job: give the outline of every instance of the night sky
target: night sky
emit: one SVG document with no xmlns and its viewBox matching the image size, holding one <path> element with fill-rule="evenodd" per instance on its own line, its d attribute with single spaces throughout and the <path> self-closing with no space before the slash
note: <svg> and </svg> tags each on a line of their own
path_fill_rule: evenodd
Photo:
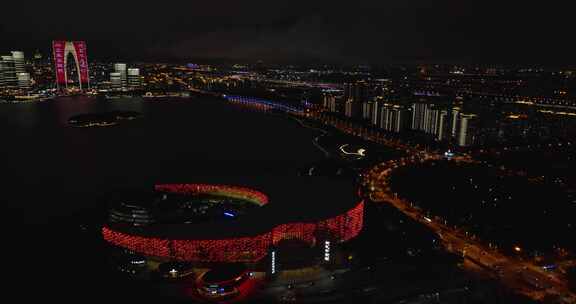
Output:
<svg viewBox="0 0 576 304">
<path fill-rule="evenodd" d="M 10 1 L 2 4 L 3 13 L 0 22 L 0 52 L 4 53 L 13 49 L 21 49 L 29 52 L 37 48 L 47 53 L 52 39 L 87 40 L 91 59 L 160 61 L 165 60 L 188 61 L 214 59 L 224 59 L 244 61 L 294 62 L 392 63 L 430 62 L 563 64 L 572 65 L 576 56 L 573 11 L 569 6 L 569 1 L 494 1 L 441 0 L 363 1 L 328 1 L 316 0 L 298 1 L 242 1 L 238 0 L 182 1 L 165 0 L 157 1 Z"/>
</svg>

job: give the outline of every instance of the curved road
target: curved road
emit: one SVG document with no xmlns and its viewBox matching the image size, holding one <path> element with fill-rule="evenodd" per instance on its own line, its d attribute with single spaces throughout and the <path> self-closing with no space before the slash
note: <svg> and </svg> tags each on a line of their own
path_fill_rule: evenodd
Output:
<svg viewBox="0 0 576 304">
<path fill-rule="evenodd" d="M 463 255 L 465 259 L 464 267 L 469 270 L 482 273 L 498 279 L 502 283 L 512 289 L 535 300 L 541 300 L 548 296 L 560 299 L 561 303 L 576 303 L 576 295 L 570 291 L 565 280 L 555 274 L 520 259 L 504 255 L 473 238 L 469 237 L 466 233 L 455 229 L 439 221 L 426 216 L 424 211 L 411 205 L 408 201 L 399 198 L 396 194 L 391 192 L 388 182 L 390 175 L 397 167 L 410 165 L 414 163 L 440 159 L 439 155 L 426 155 L 422 157 L 405 158 L 380 164 L 371 169 L 366 176 L 366 183 L 370 189 L 369 197 L 376 202 L 389 203 L 414 220 L 419 222 L 436 232 L 440 237 L 447 251 Z M 470 161 L 465 159 L 457 159 L 456 161 Z"/>
<path fill-rule="evenodd" d="M 415 163 L 442 159 L 442 155 L 421 150 L 418 146 L 414 147 L 405 144 L 398 140 L 388 139 L 372 132 L 364 126 L 351 123 L 343 119 L 336 118 L 325 115 L 321 112 L 297 113 L 296 114 L 336 128 L 346 133 L 393 148 L 406 151 L 409 156 L 379 164 L 370 169 L 365 175 L 364 183 L 370 190 L 367 194 L 371 201 L 390 204 L 412 219 L 425 225 L 434 231 L 439 235 L 446 250 L 453 253 L 461 254 L 465 258 L 464 268 L 470 271 L 496 278 L 504 285 L 519 293 L 527 296 L 535 300 L 541 300 L 548 296 L 558 299 L 561 303 L 576 304 L 576 294 L 568 288 L 566 280 L 555 273 L 549 272 L 533 264 L 520 259 L 504 255 L 475 239 L 470 237 L 464 232 L 454 229 L 446 224 L 426 216 L 423 210 L 412 206 L 409 202 L 397 197 L 390 189 L 388 183 L 390 175 L 397 168 Z M 316 142 L 319 137 L 328 133 L 324 130 L 308 126 L 299 119 L 293 117 L 304 127 L 321 131 L 323 134 L 315 138 L 312 142 L 327 155 L 330 154 Z M 469 163 L 475 161 L 467 156 L 452 157 L 452 161 Z"/>
</svg>

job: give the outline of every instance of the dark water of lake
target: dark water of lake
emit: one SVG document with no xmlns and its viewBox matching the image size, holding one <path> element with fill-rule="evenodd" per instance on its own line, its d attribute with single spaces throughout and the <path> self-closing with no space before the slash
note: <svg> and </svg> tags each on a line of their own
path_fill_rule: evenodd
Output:
<svg viewBox="0 0 576 304">
<path fill-rule="evenodd" d="M 252 176 L 291 174 L 295 169 L 305 163 L 321 159 L 323 155 L 310 142 L 315 133 L 290 120 L 241 110 L 217 100 L 203 99 L 177 99 L 166 102 L 145 102 L 134 100 L 99 102 L 84 97 L 66 98 L 53 102 L 34 104 L 0 105 L 0 157 L 3 163 L 0 173 L 4 185 L 0 200 L 13 211 L 16 218 L 26 224 L 50 222 L 55 217 L 82 209 L 93 196 L 120 187 L 147 187 L 160 182 L 186 182 L 204 177 L 235 176 L 248 179 Z M 137 111 L 145 114 L 142 119 L 111 127 L 75 128 L 67 126 L 68 117 L 82 113 L 114 111 Z"/>
<path fill-rule="evenodd" d="M 231 106 L 219 100 L 200 98 L 146 101 L 136 100 L 98 101 L 85 97 L 68 97 L 49 102 L 29 104 L 0 104 L 0 152 L 1 168 L 0 202 L 3 218 L 3 248 L 10 284 L 22 299 L 72 299 L 83 300 L 83 296 L 94 299 L 130 299 L 139 287 L 120 286 L 109 282 L 100 270 L 102 263 L 99 247 L 90 241 L 93 232 L 80 232 L 77 224 L 83 221 L 87 215 L 102 209 L 106 195 L 115 189 L 129 187 L 151 187 L 154 183 L 200 181 L 204 179 L 212 181 L 221 178 L 249 179 L 253 177 L 292 175 L 304 164 L 321 160 L 324 156 L 310 141 L 317 133 L 289 119 L 252 112 Z M 143 118 L 112 127 L 92 128 L 75 128 L 67 125 L 68 118 L 78 114 L 108 111 L 135 111 L 143 113 Z"/>
</svg>

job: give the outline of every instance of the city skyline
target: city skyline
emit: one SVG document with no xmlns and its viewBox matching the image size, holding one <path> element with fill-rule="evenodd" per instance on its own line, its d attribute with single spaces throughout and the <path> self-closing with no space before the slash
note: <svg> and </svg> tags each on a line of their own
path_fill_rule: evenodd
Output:
<svg viewBox="0 0 576 304">
<path fill-rule="evenodd" d="M 10 286 L 7 297 L 32 302 L 89 300 L 122 303 L 172 302 L 230 304 L 237 303 L 544 304 L 576 304 L 576 86 L 575 43 L 571 42 L 572 11 L 551 1 L 540 3 L 461 2 L 449 0 L 364 1 L 345 3 L 322 1 L 232 1 L 139 3 L 107 0 L 85 3 L 63 1 L 4 4 L 0 27 L 0 132 L 3 186 L 0 196 L 6 229 L 4 271 Z M 38 281 L 38 273 L 50 279 Z"/>
</svg>

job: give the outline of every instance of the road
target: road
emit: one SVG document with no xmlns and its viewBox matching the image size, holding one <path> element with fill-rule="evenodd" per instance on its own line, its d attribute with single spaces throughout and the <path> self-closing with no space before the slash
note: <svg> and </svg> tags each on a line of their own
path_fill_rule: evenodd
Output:
<svg viewBox="0 0 576 304">
<path fill-rule="evenodd" d="M 402 158 L 381 163 L 371 168 L 364 176 L 364 183 L 370 191 L 366 194 L 373 202 L 390 204 L 412 219 L 425 225 L 438 234 L 445 249 L 450 252 L 462 255 L 465 260 L 463 267 L 469 271 L 483 275 L 493 277 L 512 290 L 538 301 L 551 297 L 557 299 L 559 303 L 570 304 L 576 304 L 576 294 L 568 288 L 567 281 L 557 273 L 547 271 L 533 264 L 518 257 L 507 256 L 481 241 L 435 218 L 427 217 L 423 210 L 413 206 L 407 201 L 397 196 L 389 187 L 389 179 L 392 172 L 398 168 L 424 162 L 438 160 L 445 158 L 441 154 L 423 150 L 418 146 L 410 146 L 396 139 L 390 139 L 376 133 L 361 125 L 352 123 L 347 120 L 326 115 L 319 111 L 293 113 L 305 118 L 314 120 L 326 126 L 332 126 L 345 133 L 363 138 L 365 140 L 375 142 L 399 150 L 405 151 L 408 156 Z M 451 161 L 462 163 L 479 163 L 467 155 L 451 157 Z M 339 148 L 344 152 L 345 145 Z"/>
<path fill-rule="evenodd" d="M 521 294 L 540 301 L 546 297 L 556 297 L 564 303 L 576 303 L 576 295 L 568 289 L 567 282 L 556 273 L 549 272 L 527 261 L 517 258 L 505 255 L 476 239 L 468 236 L 465 232 L 460 231 L 435 218 L 428 217 L 423 210 L 412 206 L 409 202 L 400 198 L 391 191 L 388 183 L 391 173 L 397 168 L 415 163 L 441 159 L 439 155 L 425 154 L 420 157 L 403 158 L 398 160 L 390 161 L 377 165 L 367 173 L 365 182 L 369 185 L 370 192 L 369 196 L 373 201 L 390 204 L 414 220 L 419 222 L 433 230 L 439 235 L 446 250 L 463 256 L 467 262 L 463 266 L 474 272 L 481 272 L 497 279 L 505 285 Z M 455 161 L 468 161 L 465 157 Z"/>
<path fill-rule="evenodd" d="M 414 207 L 408 202 L 396 196 L 391 190 L 388 183 L 391 173 L 398 168 L 421 162 L 439 160 L 445 157 L 441 154 L 422 150 L 417 146 L 410 146 L 398 140 L 388 139 L 370 132 L 367 128 L 353 124 L 341 119 L 337 119 L 324 115 L 320 112 L 307 113 L 308 117 L 316 120 L 326 125 L 332 126 L 344 132 L 406 152 L 408 156 L 397 160 L 393 160 L 379 164 L 370 169 L 365 176 L 365 181 L 368 185 L 370 190 L 368 197 L 375 202 L 388 203 L 414 220 L 427 226 L 439 235 L 446 250 L 450 252 L 462 255 L 465 260 L 464 267 L 471 272 L 481 272 L 485 275 L 498 279 L 502 284 L 519 293 L 536 300 L 541 300 L 548 296 L 559 299 L 560 303 L 576 303 L 576 294 L 568 288 L 567 281 L 557 273 L 547 271 L 531 263 L 520 258 L 508 256 L 501 253 L 487 244 L 468 236 L 467 234 L 437 220 L 427 217 L 423 210 Z M 451 157 L 451 161 L 459 163 L 479 163 L 467 155 Z"/>
</svg>

